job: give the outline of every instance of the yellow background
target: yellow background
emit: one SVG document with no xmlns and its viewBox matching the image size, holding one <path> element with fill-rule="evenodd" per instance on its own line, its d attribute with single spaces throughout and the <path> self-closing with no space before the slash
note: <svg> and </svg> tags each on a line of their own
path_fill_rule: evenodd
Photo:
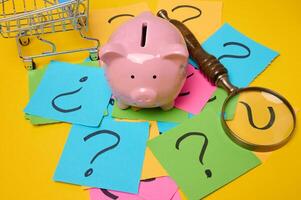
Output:
<svg viewBox="0 0 301 200">
<path fill-rule="evenodd" d="M 61 124 L 49 126 L 34 127 L 25 119 L 22 111 L 28 100 L 27 73 L 18 57 L 14 39 L 0 39 L 0 65 L 1 69 L 0 88 L 0 100 L 1 104 L 0 117 L 0 189 L 0 199 L 7 200 L 88 200 L 88 193 L 82 191 L 81 187 L 66 184 L 56 183 L 51 179 L 63 148 L 70 126 L 66 124 Z M 269 87 L 280 92 L 290 100 L 294 107 L 301 108 L 301 86 L 298 75 L 301 71 L 300 53 L 301 39 L 300 25 L 301 21 L 301 0 L 223 0 L 223 22 L 227 21 L 245 34 L 279 52 L 281 56 L 276 59 L 272 64 L 252 85 Z M 223 200 L 244 199 L 299 199 L 301 187 L 301 138 L 299 128 L 297 128 L 296 135 L 288 145 L 276 151 L 259 167 L 209 196 L 207 199 Z M 97 0 L 91 0 L 91 8 L 100 8 L 118 6 L 139 2 L 132 0 L 111 0 L 107 1 Z M 60 56 L 55 59 L 78 61 L 84 59 L 88 54 L 76 54 L 76 56 Z M 60 43 L 70 47 L 73 42 L 66 42 L 66 36 L 55 39 Z M 76 37 L 76 33 L 67 33 L 68 38 Z M 155 8 L 155 2 L 149 1 L 151 8 Z M 298 123 L 301 117 L 298 113 Z"/>
</svg>

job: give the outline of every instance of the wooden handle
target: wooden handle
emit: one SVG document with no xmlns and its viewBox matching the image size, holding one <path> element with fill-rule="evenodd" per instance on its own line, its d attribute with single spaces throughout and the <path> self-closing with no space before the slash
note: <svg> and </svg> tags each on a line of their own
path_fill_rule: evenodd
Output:
<svg viewBox="0 0 301 200">
<path fill-rule="evenodd" d="M 220 77 L 224 77 L 227 76 L 227 69 L 220 62 L 215 56 L 211 55 L 204 50 L 201 45 L 198 41 L 193 34 L 184 24 L 177 20 L 169 18 L 166 10 L 160 10 L 156 15 L 167 20 L 175 26 L 177 27 L 177 28 L 182 34 L 184 38 L 190 55 L 195 61 L 198 65 L 200 69 L 207 78 L 211 83 L 217 85 Z"/>
</svg>

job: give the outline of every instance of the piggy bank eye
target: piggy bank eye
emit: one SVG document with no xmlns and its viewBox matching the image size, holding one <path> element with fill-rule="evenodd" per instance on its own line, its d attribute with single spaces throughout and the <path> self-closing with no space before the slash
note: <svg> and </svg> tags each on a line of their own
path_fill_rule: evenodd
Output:
<svg viewBox="0 0 301 200">
<path fill-rule="evenodd" d="M 156 79 L 158 77 L 155 75 L 153 75 L 153 79 Z"/>
<path fill-rule="evenodd" d="M 131 79 L 134 79 L 136 77 L 133 75 L 131 75 Z"/>
</svg>

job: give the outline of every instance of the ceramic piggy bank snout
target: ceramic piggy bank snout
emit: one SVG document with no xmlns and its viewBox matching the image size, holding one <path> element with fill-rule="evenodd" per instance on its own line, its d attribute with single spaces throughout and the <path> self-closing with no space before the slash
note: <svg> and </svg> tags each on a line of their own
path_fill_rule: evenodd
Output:
<svg viewBox="0 0 301 200">
<path fill-rule="evenodd" d="M 165 110 L 172 108 L 175 100 L 182 88 L 187 75 L 186 68 L 188 60 L 188 52 L 183 38 L 179 31 L 170 23 L 147 12 L 140 15 L 122 25 L 111 37 L 106 45 L 104 45 L 100 52 L 100 58 L 105 64 L 105 70 L 107 79 L 111 87 L 114 97 L 117 99 L 118 105 L 122 110 L 130 106 L 145 108 L 160 107 Z"/>
</svg>

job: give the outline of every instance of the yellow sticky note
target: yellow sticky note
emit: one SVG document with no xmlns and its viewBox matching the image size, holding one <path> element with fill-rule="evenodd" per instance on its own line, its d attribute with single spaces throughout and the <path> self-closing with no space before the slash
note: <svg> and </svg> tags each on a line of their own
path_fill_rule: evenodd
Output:
<svg viewBox="0 0 301 200">
<path fill-rule="evenodd" d="M 214 1 L 215 2 L 209 1 L 181 0 L 172 0 L 174 1 L 166 0 L 158 0 L 157 12 L 161 9 L 165 9 L 168 13 L 170 18 L 176 19 L 184 23 L 194 34 L 201 43 L 203 42 L 220 27 L 221 23 L 222 11 L 222 2 Z"/>
<path fill-rule="evenodd" d="M 156 158 L 150 150 L 148 146 L 146 149 L 144 162 L 143 166 L 142 175 L 141 179 L 147 179 L 155 177 L 168 176 L 167 173 Z M 155 137 L 159 135 L 159 132 L 156 121 L 150 121 L 150 132 L 149 139 L 153 139 Z"/>
<path fill-rule="evenodd" d="M 141 12 L 146 11 L 150 11 L 150 8 L 149 8 L 147 3 L 137 3 L 139 4 L 128 5 L 130 6 L 112 8 L 106 9 L 99 9 L 91 10 L 89 16 L 89 35 L 100 40 L 101 44 L 102 45 L 106 43 L 110 36 L 121 24 L 130 19 L 140 14 Z"/>
</svg>

